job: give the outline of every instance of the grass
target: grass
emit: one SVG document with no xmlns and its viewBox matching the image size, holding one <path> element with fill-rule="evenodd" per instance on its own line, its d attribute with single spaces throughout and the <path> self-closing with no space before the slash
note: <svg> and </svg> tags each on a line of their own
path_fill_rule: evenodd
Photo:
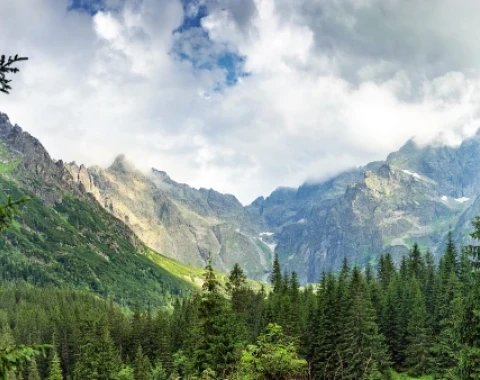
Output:
<svg viewBox="0 0 480 380">
<path fill-rule="evenodd" d="M 146 254 L 149 259 L 170 273 L 185 281 L 189 282 L 197 288 L 202 288 L 204 269 L 183 264 L 175 260 L 158 253 L 149 248 L 146 248 Z M 270 288 L 269 285 L 258 281 L 248 280 L 247 281 L 248 286 L 255 290 L 259 290 L 263 284 L 267 292 Z M 221 272 L 215 272 L 218 280 L 224 287 L 228 280 L 228 274 Z"/>
<path fill-rule="evenodd" d="M 427 375 L 426 375 L 419 377 L 412 377 L 404 373 L 398 373 L 394 371 L 392 371 L 392 379 L 395 380 L 433 380 L 433 376 Z"/>
<path fill-rule="evenodd" d="M 6 162 L 0 162 L 0 174 L 7 174 L 13 172 L 17 167 L 21 161 L 22 160 L 12 160 L 14 161 Z"/>
</svg>

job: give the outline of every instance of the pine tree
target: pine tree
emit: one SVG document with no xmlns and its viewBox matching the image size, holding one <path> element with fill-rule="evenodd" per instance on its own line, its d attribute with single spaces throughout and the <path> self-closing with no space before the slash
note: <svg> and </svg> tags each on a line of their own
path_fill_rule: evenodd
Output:
<svg viewBox="0 0 480 380">
<path fill-rule="evenodd" d="M 449 370 L 458 366 L 458 358 L 460 342 L 460 338 L 458 334 L 458 327 L 460 319 L 462 306 L 462 300 L 461 285 L 455 273 L 453 271 L 443 290 L 442 296 L 441 313 L 441 318 L 439 322 L 439 330 L 434 348 L 435 366 L 435 370 L 443 376 L 447 374 Z"/>
<path fill-rule="evenodd" d="M 427 324 L 432 327 L 432 332 L 437 334 L 438 330 L 436 328 L 436 311 L 438 300 L 436 274 L 436 270 L 433 256 L 428 249 L 425 256 L 426 272 L 424 290 L 427 314 Z"/>
<path fill-rule="evenodd" d="M 407 338 L 408 344 L 406 350 L 406 364 L 409 369 L 409 373 L 413 376 L 418 376 L 426 374 L 430 368 L 431 340 L 427 327 L 427 314 L 424 297 L 421 291 L 419 282 L 415 276 L 412 281 L 409 291 L 412 302 L 408 320 L 407 333 Z M 415 275 L 414 271 L 412 274 Z"/>
<path fill-rule="evenodd" d="M 445 276 L 447 279 L 451 273 L 459 274 L 459 270 L 458 255 L 453 239 L 452 232 L 450 231 L 447 236 L 447 243 L 445 251 L 439 267 L 439 270 L 442 276 Z"/>
<path fill-rule="evenodd" d="M 465 246 L 462 259 L 470 258 L 470 263 L 462 263 L 463 274 L 467 291 L 467 295 L 464 299 L 458 317 L 460 320 L 458 331 L 460 339 L 460 347 L 458 357 L 458 365 L 456 371 L 457 376 L 462 380 L 475 380 L 480 379 L 480 270 L 480 246 L 477 244 Z M 474 227 L 474 231 L 470 234 L 473 239 L 480 240 L 480 217 L 476 217 L 472 223 Z M 466 272 L 469 268 L 473 269 L 471 273 Z"/>
<path fill-rule="evenodd" d="M 229 275 L 229 278 L 227 284 L 227 290 L 230 294 L 231 295 L 235 292 L 241 290 L 246 284 L 246 276 L 244 272 L 238 263 L 235 263 L 233 268 Z"/>
<path fill-rule="evenodd" d="M 27 366 L 27 370 L 28 374 L 27 380 L 41 380 L 37 365 L 35 358 L 31 360 Z"/>
<path fill-rule="evenodd" d="M 63 380 L 62 371 L 61 372 L 60 361 L 58 355 L 55 349 L 53 349 L 53 353 L 50 365 L 49 375 L 48 380 Z"/>
<path fill-rule="evenodd" d="M 300 358 L 297 353 L 297 347 L 284 336 L 281 326 L 273 324 L 269 324 L 266 328 L 264 333 L 258 338 L 256 345 L 250 345 L 243 351 L 241 361 L 241 371 L 242 379 L 259 379 L 291 380 L 289 379 L 304 380 L 307 378 L 307 364 L 305 360 Z"/>
<path fill-rule="evenodd" d="M 134 362 L 134 370 L 135 380 L 150 380 L 152 371 L 151 364 L 147 356 L 143 352 L 141 346 L 138 346 Z"/>
<path fill-rule="evenodd" d="M 161 362 L 160 361 L 156 361 L 154 366 L 152 370 L 152 380 L 167 380 L 168 377 L 166 372 Z"/>
<path fill-rule="evenodd" d="M 233 314 L 226 301 L 219 293 L 219 284 L 216 278 L 210 263 L 208 262 L 204 278 L 203 292 L 198 305 L 198 323 L 195 327 L 195 341 L 192 346 L 195 360 L 195 366 L 200 373 L 207 369 L 214 370 L 217 374 L 223 378 L 233 371 L 235 367 L 237 359 L 236 355 L 238 331 Z"/>
<path fill-rule="evenodd" d="M 318 305 L 318 317 L 317 340 L 315 343 L 315 354 L 314 363 L 315 371 L 320 378 L 330 379 L 334 377 L 338 367 L 337 346 L 339 342 L 340 330 L 341 326 L 339 325 L 338 316 L 339 311 L 337 308 L 337 284 L 333 274 L 329 274 L 324 277 L 318 296 L 319 300 Z"/>
<path fill-rule="evenodd" d="M 83 380 L 87 378 L 94 380 L 98 380 L 98 373 L 99 357 L 96 348 L 96 342 L 95 338 L 96 332 L 96 325 L 94 321 L 88 319 L 80 322 L 80 330 L 82 334 L 81 338 L 78 342 L 78 354 L 73 373 L 73 380 Z"/>
<path fill-rule="evenodd" d="M 108 327 L 105 323 L 100 326 L 100 333 L 101 335 L 96 347 L 98 359 L 98 365 L 97 369 L 98 373 L 98 380 L 115 380 L 117 374 L 120 367 L 120 359 L 117 351 L 111 338 Z"/>
<path fill-rule="evenodd" d="M 6 94 L 10 93 L 11 88 L 10 84 L 11 80 L 7 78 L 7 74 L 14 74 L 20 71 L 18 67 L 14 66 L 16 63 L 27 60 L 29 59 L 26 57 L 19 57 L 18 55 L 7 57 L 4 55 L 0 55 L 0 91 Z"/>
<path fill-rule="evenodd" d="M 399 288 L 400 284 L 399 280 L 395 276 L 389 283 L 383 309 L 382 328 L 386 343 L 389 349 L 394 367 L 398 369 L 401 367 L 404 361 L 404 346 L 402 322 L 400 313 L 401 307 L 401 293 Z"/>
<path fill-rule="evenodd" d="M 379 373 L 383 374 L 383 378 L 388 378 L 390 365 L 389 360 L 384 343 L 384 338 L 379 331 L 376 321 L 376 313 L 372 306 L 368 291 L 367 285 L 358 268 L 354 268 L 352 272 L 351 278 L 348 289 L 350 302 L 350 307 L 347 312 L 346 322 L 344 326 L 344 340 L 338 348 L 342 358 L 339 374 L 341 378 L 354 380 L 373 377 L 378 375 Z"/>
<path fill-rule="evenodd" d="M 408 260 L 408 272 L 410 277 L 414 277 L 418 279 L 422 284 L 425 277 L 425 262 L 422 255 L 417 243 L 414 243 L 413 248 L 410 250 Z"/>
<path fill-rule="evenodd" d="M 390 283 L 392 277 L 396 272 L 395 266 L 392 257 L 390 253 L 385 254 L 387 255 L 381 255 L 380 257 L 378 271 L 378 275 L 379 281 L 381 285 L 384 289 L 387 289 Z"/>
<path fill-rule="evenodd" d="M 280 266 L 278 254 L 275 253 L 272 272 L 271 279 L 271 283 L 273 287 L 273 291 L 276 293 L 280 292 L 282 288 L 282 283 L 283 283 L 282 279 L 281 268 Z"/>
</svg>

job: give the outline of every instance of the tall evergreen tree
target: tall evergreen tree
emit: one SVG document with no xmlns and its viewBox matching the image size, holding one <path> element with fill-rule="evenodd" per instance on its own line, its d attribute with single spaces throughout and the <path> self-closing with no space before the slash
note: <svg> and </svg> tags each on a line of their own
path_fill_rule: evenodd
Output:
<svg viewBox="0 0 480 380">
<path fill-rule="evenodd" d="M 228 281 L 227 284 L 227 290 L 230 294 L 231 295 L 235 292 L 241 290 L 246 284 L 246 276 L 244 272 L 238 263 L 235 263 L 233 268 L 229 275 Z"/>
<path fill-rule="evenodd" d="M 27 374 L 28 372 L 27 380 L 41 380 L 36 361 L 34 357 L 28 364 L 27 367 Z"/>
<path fill-rule="evenodd" d="M 54 347 L 52 358 L 50 363 L 50 367 L 48 380 L 63 380 L 63 377 L 60 365 L 60 361 L 57 353 L 55 348 Z"/>
<path fill-rule="evenodd" d="M 413 248 L 410 250 L 408 260 L 408 272 L 410 277 L 414 277 L 418 279 L 422 284 L 425 277 L 425 262 L 421 252 L 417 243 L 414 243 Z"/>
<path fill-rule="evenodd" d="M 273 287 L 273 291 L 277 293 L 281 291 L 282 285 L 283 283 L 282 279 L 281 266 L 280 268 L 279 258 L 277 253 L 275 253 L 272 272 L 271 279 L 271 283 Z"/>
<path fill-rule="evenodd" d="M 391 254 L 387 253 L 386 255 L 381 255 L 380 257 L 378 271 L 378 275 L 379 281 L 383 288 L 387 289 L 390 283 L 392 277 L 396 271 L 394 263 Z"/>
<path fill-rule="evenodd" d="M 480 247 L 477 243 L 465 247 L 464 255 L 472 260 L 469 265 L 465 264 L 463 269 L 473 268 L 471 273 L 464 273 L 468 291 L 464 299 L 459 318 L 460 351 L 458 357 L 458 364 L 456 372 L 458 376 L 461 380 L 475 380 L 480 379 L 480 270 Z M 480 240 L 480 217 L 476 217 L 472 223 L 474 227 L 471 237 L 477 241 Z"/>
<path fill-rule="evenodd" d="M 427 326 L 427 313 L 425 305 L 425 299 L 420 287 L 419 281 L 414 272 L 412 272 L 413 278 L 410 283 L 409 292 L 411 300 L 411 308 L 409 314 L 407 329 L 407 338 L 408 344 L 406 348 L 406 365 L 409 369 L 409 373 L 414 376 L 418 376 L 426 374 L 430 370 L 431 338 Z"/>
<path fill-rule="evenodd" d="M 138 346 L 134 362 L 134 370 L 135 380 L 151 380 L 151 375 L 152 369 L 151 364 L 147 356 L 143 352 L 141 346 Z"/>
<path fill-rule="evenodd" d="M 384 379 L 389 378 L 389 360 L 384 343 L 384 338 L 379 331 L 376 321 L 376 313 L 372 306 L 368 291 L 367 285 L 358 268 L 354 268 L 352 272 L 351 279 L 348 288 L 350 303 L 346 320 L 344 327 L 344 340 L 338 348 L 342 353 L 341 366 L 339 372 L 341 378 L 354 380 L 359 379 L 367 379 L 382 374 Z"/>
</svg>

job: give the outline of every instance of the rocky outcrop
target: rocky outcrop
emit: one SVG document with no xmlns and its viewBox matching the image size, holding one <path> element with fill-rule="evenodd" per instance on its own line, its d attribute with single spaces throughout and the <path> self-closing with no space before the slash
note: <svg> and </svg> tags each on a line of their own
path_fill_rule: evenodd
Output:
<svg viewBox="0 0 480 380">
<path fill-rule="evenodd" d="M 241 204 L 233 195 L 222 194 L 212 190 L 202 189 L 198 190 L 174 181 L 164 172 L 154 169 L 147 175 L 139 171 L 121 154 L 107 170 L 96 167 L 86 168 L 73 163 L 65 165 L 72 177 L 84 191 L 90 194 L 111 213 L 131 227 L 144 243 L 165 255 L 191 265 L 204 266 L 209 254 L 215 267 L 220 270 L 229 271 L 236 262 L 241 263 L 250 277 L 261 279 L 269 271 L 271 259 L 268 255 L 268 247 L 261 246 L 255 229 L 250 221 L 250 217 Z"/>
</svg>

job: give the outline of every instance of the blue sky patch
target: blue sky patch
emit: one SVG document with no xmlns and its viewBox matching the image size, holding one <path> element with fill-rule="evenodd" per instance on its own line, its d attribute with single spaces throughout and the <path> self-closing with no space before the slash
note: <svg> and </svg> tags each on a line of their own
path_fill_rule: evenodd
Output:
<svg viewBox="0 0 480 380">
<path fill-rule="evenodd" d="M 102 10 L 104 9 L 104 5 L 102 0 L 70 0 L 70 6 L 69 4 L 68 10 L 77 10 L 86 11 L 92 15 L 92 16 L 96 14 L 97 12 Z"/>
<path fill-rule="evenodd" d="M 180 59 L 190 61 L 195 68 L 202 70 L 212 70 L 216 68 L 224 69 L 226 73 L 224 85 L 231 86 L 235 85 L 240 77 L 249 75 L 243 71 L 245 58 L 229 50 L 226 46 L 222 46 L 221 49 L 207 48 L 212 46 L 216 43 L 211 40 L 206 30 L 202 28 L 201 22 L 204 17 L 208 16 L 208 8 L 204 2 L 201 3 L 197 0 L 182 0 L 184 11 L 184 17 L 183 24 L 172 32 L 180 36 L 173 50 Z M 184 49 L 182 45 L 185 41 L 183 38 L 187 39 L 191 38 L 192 29 L 196 29 L 194 32 L 196 40 L 190 41 L 188 52 Z M 212 52 L 208 59 L 205 58 L 205 50 Z M 220 90 L 223 86 L 219 85 L 216 90 Z"/>
</svg>

